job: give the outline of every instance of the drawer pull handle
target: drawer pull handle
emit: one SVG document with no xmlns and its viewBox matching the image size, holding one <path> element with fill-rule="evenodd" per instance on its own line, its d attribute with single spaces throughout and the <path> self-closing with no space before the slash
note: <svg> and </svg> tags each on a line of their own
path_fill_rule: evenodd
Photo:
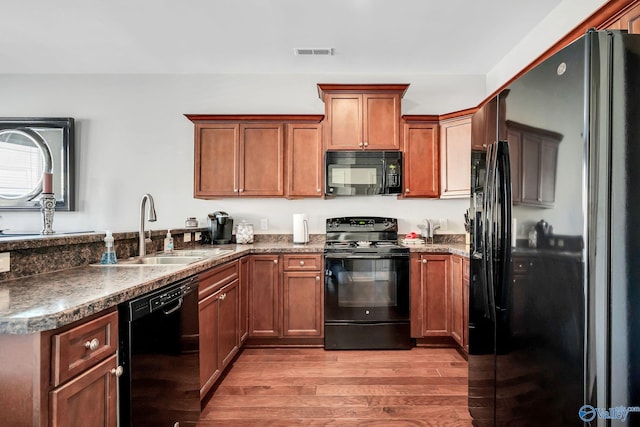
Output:
<svg viewBox="0 0 640 427">
<path fill-rule="evenodd" d="M 115 377 L 120 377 L 123 373 L 124 370 L 122 366 L 118 366 L 115 368 L 111 369 L 110 373 L 113 375 L 117 376 Z"/>
<path fill-rule="evenodd" d="M 299 262 L 300 266 L 304 266 L 305 262 L 304 264 L 304 261 L 301 261 Z"/>
<path fill-rule="evenodd" d="M 84 345 L 85 348 L 90 350 L 92 351 L 97 350 L 100 345 L 99 339 L 95 338 L 91 340 L 86 342 Z"/>
</svg>

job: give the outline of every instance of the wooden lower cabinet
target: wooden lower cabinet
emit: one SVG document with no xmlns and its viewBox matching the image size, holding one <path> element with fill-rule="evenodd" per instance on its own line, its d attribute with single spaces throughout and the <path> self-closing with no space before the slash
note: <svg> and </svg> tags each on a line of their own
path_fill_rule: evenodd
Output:
<svg viewBox="0 0 640 427">
<path fill-rule="evenodd" d="M 69 427 L 101 426 L 106 427 L 115 427 L 117 423 L 117 378 L 114 374 L 117 364 L 116 355 L 112 354 L 109 358 L 63 385 L 50 392 L 49 402 L 50 406 L 50 426 Z"/>
<path fill-rule="evenodd" d="M 468 258 L 463 258 L 462 263 L 463 276 L 462 281 L 463 309 L 463 346 L 464 350 L 468 353 L 469 347 L 469 334 L 468 330 L 469 318 L 469 291 L 470 281 L 469 277 L 470 271 L 470 264 Z"/>
<path fill-rule="evenodd" d="M 223 371 L 237 353 L 240 347 L 239 316 L 240 309 L 239 290 L 239 262 L 235 261 L 200 274 L 199 299 L 198 307 L 199 311 L 200 377 L 200 398 L 203 399 L 218 379 Z"/>
<path fill-rule="evenodd" d="M 324 307 L 323 276 L 321 268 L 321 254 L 296 254 L 274 255 L 251 255 L 251 274 L 249 310 L 249 336 L 253 338 L 321 338 L 323 334 L 323 313 Z"/>
<path fill-rule="evenodd" d="M 436 337 L 449 337 L 451 333 L 450 320 L 451 301 L 449 288 L 450 262 L 449 255 L 434 255 L 412 254 L 410 259 L 411 302 L 411 334 L 412 338 Z"/>
<path fill-rule="evenodd" d="M 468 322 L 469 262 L 467 258 L 458 255 L 440 254 L 425 254 L 413 253 L 410 260 L 411 288 L 411 337 L 420 339 L 437 338 L 439 344 L 455 342 L 459 347 L 468 351 Z"/>
<path fill-rule="evenodd" d="M 240 347 L 245 342 L 248 337 L 248 320 L 249 298 L 249 284 L 251 279 L 250 274 L 250 265 L 248 257 L 244 257 L 239 260 L 240 276 L 238 289 L 239 309 L 239 337 Z"/>
<path fill-rule="evenodd" d="M 462 348 L 464 345 L 464 318 L 463 314 L 464 310 L 463 279 L 463 262 L 462 257 L 453 255 L 450 257 L 451 261 L 451 336 Z"/>
<path fill-rule="evenodd" d="M 320 271 L 313 272 L 303 271 L 286 271 L 283 277 L 283 319 L 282 336 L 308 336 L 319 337 L 323 336 L 323 291 L 322 280 Z"/>
<path fill-rule="evenodd" d="M 279 337 L 281 332 L 279 319 L 280 309 L 280 283 L 281 279 L 280 260 L 280 255 L 252 255 L 250 259 L 250 275 L 251 279 L 249 287 L 249 337 Z"/>
<path fill-rule="evenodd" d="M 0 425 L 15 426 L 61 426 L 92 426 L 115 427 L 117 423 L 117 378 L 122 373 L 117 364 L 118 315 L 116 307 L 55 330 L 26 334 L 0 334 Z"/>
</svg>

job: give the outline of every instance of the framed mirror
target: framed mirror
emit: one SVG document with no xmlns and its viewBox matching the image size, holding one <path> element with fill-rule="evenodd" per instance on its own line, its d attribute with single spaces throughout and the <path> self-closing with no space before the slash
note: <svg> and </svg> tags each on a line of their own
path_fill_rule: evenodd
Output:
<svg viewBox="0 0 640 427">
<path fill-rule="evenodd" d="M 52 187 L 56 200 L 56 211 L 75 211 L 74 164 L 74 118 L 0 118 L 0 210 L 40 210 L 39 197 L 43 189 L 43 176 L 45 172 L 52 173 Z"/>
</svg>

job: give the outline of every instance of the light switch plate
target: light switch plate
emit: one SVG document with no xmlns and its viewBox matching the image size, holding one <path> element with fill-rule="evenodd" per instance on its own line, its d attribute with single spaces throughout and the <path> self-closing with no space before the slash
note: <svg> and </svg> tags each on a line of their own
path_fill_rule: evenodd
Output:
<svg viewBox="0 0 640 427">
<path fill-rule="evenodd" d="M 5 253 L 0 253 L 0 272 L 6 272 L 10 271 L 10 252 L 3 252 Z"/>
</svg>

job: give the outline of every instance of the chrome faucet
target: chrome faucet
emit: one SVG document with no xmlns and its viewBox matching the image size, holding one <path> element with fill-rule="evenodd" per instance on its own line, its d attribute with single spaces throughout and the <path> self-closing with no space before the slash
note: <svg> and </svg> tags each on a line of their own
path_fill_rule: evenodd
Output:
<svg viewBox="0 0 640 427">
<path fill-rule="evenodd" d="M 139 241 L 139 256 L 143 256 L 146 255 L 146 243 L 152 243 L 150 238 L 145 238 L 145 206 L 147 199 L 149 202 L 149 210 L 148 221 L 153 222 L 157 221 L 156 214 L 153 197 L 148 193 L 143 196 L 141 201 L 140 216 Z"/>
</svg>

